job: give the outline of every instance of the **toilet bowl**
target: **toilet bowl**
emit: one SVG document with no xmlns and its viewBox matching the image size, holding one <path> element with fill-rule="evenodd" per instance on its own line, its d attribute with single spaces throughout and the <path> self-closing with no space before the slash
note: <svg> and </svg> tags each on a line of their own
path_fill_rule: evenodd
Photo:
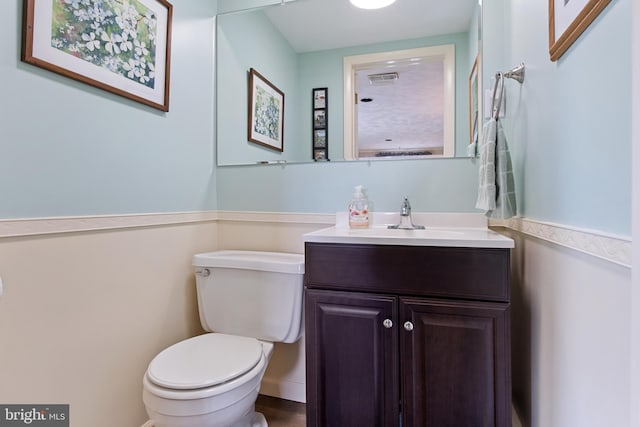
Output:
<svg viewBox="0 0 640 427">
<path fill-rule="evenodd" d="M 212 331 L 177 343 L 160 352 L 150 363 L 143 377 L 143 401 L 153 427 L 266 427 L 267 423 L 262 415 L 255 412 L 254 407 L 263 376 L 273 351 L 274 342 L 295 342 L 301 334 L 303 255 L 236 251 L 221 251 L 194 256 L 194 260 L 200 317 L 205 330 Z"/>
<path fill-rule="evenodd" d="M 227 427 L 252 427 L 266 424 L 256 424 L 259 420 L 254 412 L 254 405 L 265 370 L 273 350 L 273 344 L 255 339 L 215 333 L 209 333 L 180 342 L 164 350 L 151 362 L 143 379 L 143 400 L 149 415 L 154 421 L 154 427 L 202 427 L 206 426 Z"/>
</svg>

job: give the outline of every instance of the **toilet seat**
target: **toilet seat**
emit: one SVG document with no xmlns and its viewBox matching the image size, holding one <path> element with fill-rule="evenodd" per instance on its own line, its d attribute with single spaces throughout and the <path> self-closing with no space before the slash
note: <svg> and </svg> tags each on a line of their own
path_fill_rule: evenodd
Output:
<svg viewBox="0 0 640 427">
<path fill-rule="evenodd" d="M 207 333 L 175 344 L 162 351 L 153 359 L 149 365 L 146 376 L 149 381 L 157 386 L 165 389 L 186 391 L 207 388 L 223 384 L 242 376 L 253 369 L 263 359 L 263 351 L 262 344 L 254 338 L 215 333 Z"/>
</svg>

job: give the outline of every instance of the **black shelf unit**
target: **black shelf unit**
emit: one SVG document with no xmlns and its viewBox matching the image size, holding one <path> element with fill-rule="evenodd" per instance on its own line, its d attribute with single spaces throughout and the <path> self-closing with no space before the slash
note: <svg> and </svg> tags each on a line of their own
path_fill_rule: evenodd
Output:
<svg viewBox="0 0 640 427">
<path fill-rule="evenodd" d="M 312 159 L 315 161 L 329 161 L 328 148 L 328 88 L 312 88 Z"/>
</svg>

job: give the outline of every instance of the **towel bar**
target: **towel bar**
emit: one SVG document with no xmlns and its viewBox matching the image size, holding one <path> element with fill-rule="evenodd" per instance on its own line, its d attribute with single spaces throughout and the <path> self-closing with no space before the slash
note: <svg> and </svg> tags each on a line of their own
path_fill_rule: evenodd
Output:
<svg viewBox="0 0 640 427">
<path fill-rule="evenodd" d="M 525 67 L 523 62 L 520 65 L 506 72 L 500 72 L 496 73 L 495 77 L 495 81 L 493 89 L 491 107 L 492 117 L 498 119 L 504 91 L 504 78 L 508 78 L 513 79 L 517 81 L 522 84 L 524 82 L 525 72 Z M 498 86 L 500 84 L 500 93 L 498 102 L 496 104 L 496 97 Z"/>
</svg>

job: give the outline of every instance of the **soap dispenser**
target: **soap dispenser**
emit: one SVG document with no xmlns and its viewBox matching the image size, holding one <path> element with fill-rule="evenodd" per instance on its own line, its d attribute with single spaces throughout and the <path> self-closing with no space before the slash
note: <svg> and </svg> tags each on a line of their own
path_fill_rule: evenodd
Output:
<svg viewBox="0 0 640 427">
<path fill-rule="evenodd" d="M 363 191 L 363 187 L 359 185 L 354 188 L 353 196 L 349 206 L 349 226 L 353 228 L 361 228 L 369 226 L 369 207 L 367 198 Z"/>
</svg>

